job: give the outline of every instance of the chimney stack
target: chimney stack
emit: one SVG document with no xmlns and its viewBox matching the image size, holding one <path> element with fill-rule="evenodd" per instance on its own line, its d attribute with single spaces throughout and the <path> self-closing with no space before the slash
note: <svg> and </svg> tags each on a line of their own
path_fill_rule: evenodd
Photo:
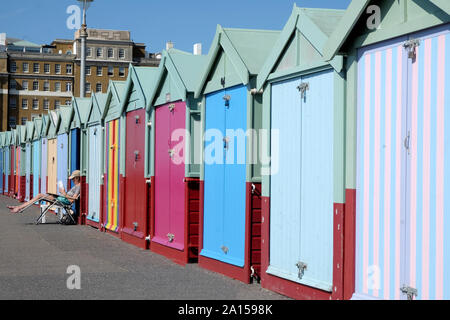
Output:
<svg viewBox="0 0 450 320">
<path fill-rule="evenodd" d="M 0 45 L 6 46 L 7 45 L 6 40 L 6 33 L 0 33 Z"/>
<path fill-rule="evenodd" d="M 172 42 L 170 41 L 166 43 L 166 51 L 167 51 L 173 48 L 174 46 Z"/>
<path fill-rule="evenodd" d="M 195 55 L 202 55 L 202 44 L 200 43 L 196 43 L 198 44 L 194 44 L 193 53 Z"/>
</svg>

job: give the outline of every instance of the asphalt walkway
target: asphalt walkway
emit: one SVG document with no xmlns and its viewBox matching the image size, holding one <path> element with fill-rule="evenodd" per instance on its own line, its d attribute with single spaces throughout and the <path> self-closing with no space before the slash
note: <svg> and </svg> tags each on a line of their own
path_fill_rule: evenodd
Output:
<svg viewBox="0 0 450 320">
<path fill-rule="evenodd" d="M 252 299 L 258 300 L 273 299 L 285 299 L 282 296 L 261 288 L 259 284 L 246 285 L 242 283 L 200 268 L 194 264 L 182 267 L 159 255 L 131 246 L 114 237 L 87 226 L 64 226 L 56 223 L 56 217 L 48 215 L 46 224 L 36 226 L 34 223 L 39 214 L 39 208 L 32 208 L 22 214 L 10 214 L 6 206 L 16 204 L 16 200 L 0 195 L 0 299 L 151 299 L 176 300 L 180 299 L 209 300 Z M 80 281 L 81 289 L 68 290 L 67 281 L 71 275 L 67 273 L 67 268 L 72 265 L 79 266 L 81 273 Z"/>
</svg>

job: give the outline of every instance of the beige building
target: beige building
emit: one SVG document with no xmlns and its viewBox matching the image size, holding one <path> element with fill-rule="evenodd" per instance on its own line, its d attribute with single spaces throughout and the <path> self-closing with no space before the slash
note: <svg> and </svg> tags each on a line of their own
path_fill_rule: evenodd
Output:
<svg viewBox="0 0 450 320">
<path fill-rule="evenodd" d="M 0 34 L 0 114 L 1 118 L 0 131 L 7 130 L 34 118 L 50 110 L 57 109 L 60 105 L 70 104 L 72 96 L 80 96 L 79 80 L 80 74 L 81 41 L 77 30 L 73 40 L 57 39 L 49 45 L 39 45 L 18 39 L 6 38 L 6 34 Z M 156 67 L 160 64 L 156 55 L 147 53 L 144 44 L 134 43 L 130 37 L 130 32 L 110 30 L 88 29 L 86 73 L 86 97 L 90 96 L 92 92 L 106 92 L 110 80 L 125 80 L 127 76 L 129 63 L 141 66 Z"/>
</svg>

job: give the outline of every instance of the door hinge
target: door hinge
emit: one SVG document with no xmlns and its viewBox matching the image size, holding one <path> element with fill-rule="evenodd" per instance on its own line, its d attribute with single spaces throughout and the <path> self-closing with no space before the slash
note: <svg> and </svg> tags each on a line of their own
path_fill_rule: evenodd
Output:
<svg viewBox="0 0 450 320">
<path fill-rule="evenodd" d="M 227 94 L 225 95 L 224 95 L 223 99 L 225 102 L 225 106 L 228 107 L 229 107 L 231 98 L 231 96 Z"/>
<path fill-rule="evenodd" d="M 140 151 L 136 150 L 134 152 L 135 157 L 135 161 L 138 161 L 139 159 L 139 152 Z"/>
<path fill-rule="evenodd" d="M 171 244 L 174 240 L 175 236 L 174 234 L 169 233 L 167 234 L 168 240 Z"/>
<path fill-rule="evenodd" d="M 136 124 L 139 124 L 140 117 L 138 116 L 140 115 L 137 115 L 135 116 Z"/>
<path fill-rule="evenodd" d="M 170 104 L 168 107 L 170 112 L 172 112 L 175 108 L 175 104 Z"/>
<path fill-rule="evenodd" d="M 418 39 L 413 39 L 406 41 L 403 45 L 403 46 L 408 52 L 408 58 L 413 59 L 417 58 L 416 57 L 416 49 L 419 45 L 420 47 L 420 40 Z"/>
<path fill-rule="evenodd" d="M 138 222 L 133 222 L 134 230 L 134 232 L 136 232 L 138 227 Z"/>
<path fill-rule="evenodd" d="M 304 98 L 307 90 L 309 90 L 309 83 L 307 82 L 303 82 L 296 88 L 300 91 L 302 99 Z"/>
<path fill-rule="evenodd" d="M 400 289 L 402 293 L 406 295 L 408 300 L 414 300 L 414 297 L 417 297 L 418 293 L 418 290 L 414 288 L 408 286 L 404 286 Z"/>
<path fill-rule="evenodd" d="M 410 154 L 410 132 L 408 132 L 407 136 L 405 138 L 404 142 L 404 146 L 408 153 L 409 156 Z"/>
<path fill-rule="evenodd" d="M 307 270 L 307 264 L 303 262 L 299 261 L 296 265 L 296 266 L 298 269 L 298 275 L 299 279 L 302 279 L 304 275 L 305 270 Z"/>
</svg>

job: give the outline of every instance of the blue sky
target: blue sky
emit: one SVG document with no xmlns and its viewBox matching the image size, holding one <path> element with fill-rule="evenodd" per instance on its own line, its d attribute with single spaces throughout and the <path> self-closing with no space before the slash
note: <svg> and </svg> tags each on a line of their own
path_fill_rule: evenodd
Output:
<svg viewBox="0 0 450 320">
<path fill-rule="evenodd" d="M 212 0 L 95 0 L 88 12 L 88 27 L 96 28 L 130 30 L 133 41 L 147 44 L 147 50 L 151 52 L 158 52 L 163 49 L 167 41 L 172 41 L 177 49 L 191 51 L 194 43 L 202 42 L 204 54 L 208 51 L 218 23 L 225 27 L 281 30 L 290 15 L 294 3 L 302 7 L 312 7 L 345 9 L 351 1 L 346 0 Z M 73 4 L 79 4 L 76 0 L 22 0 L 18 1 L 3 1 L 0 13 L 0 32 L 6 32 L 8 37 L 15 37 L 38 43 L 49 43 L 56 38 L 72 39 L 74 32 L 66 27 L 66 21 L 69 16 L 66 12 L 67 7 Z"/>
</svg>

